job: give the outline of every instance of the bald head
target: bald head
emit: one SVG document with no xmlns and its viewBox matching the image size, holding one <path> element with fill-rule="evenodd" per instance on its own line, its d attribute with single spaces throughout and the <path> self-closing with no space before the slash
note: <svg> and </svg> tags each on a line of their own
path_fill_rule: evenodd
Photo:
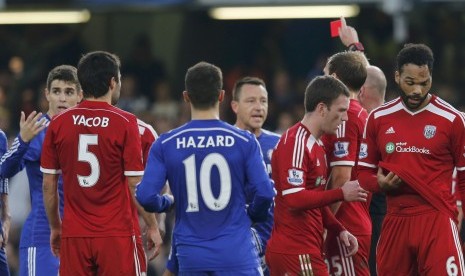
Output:
<svg viewBox="0 0 465 276">
<path fill-rule="evenodd" d="M 377 67 L 372 65 L 367 65 L 367 77 L 359 95 L 359 100 L 362 106 L 369 112 L 376 108 L 384 103 L 384 100 L 387 83 L 386 78 L 384 74 L 381 69 Z"/>
</svg>

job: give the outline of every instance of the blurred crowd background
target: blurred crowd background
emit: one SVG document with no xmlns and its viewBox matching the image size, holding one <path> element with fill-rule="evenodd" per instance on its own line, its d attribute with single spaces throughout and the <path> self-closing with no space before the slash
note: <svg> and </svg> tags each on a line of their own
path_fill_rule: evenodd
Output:
<svg viewBox="0 0 465 276">
<path fill-rule="evenodd" d="M 230 106 L 231 92 L 235 80 L 247 75 L 257 76 L 265 80 L 270 100 L 268 118 L 264 128 L 281 133 L 303 116 L 303 96 L 306 85 L 311 78 L 321 74 L 327 57 L 333 53 L 345 49 L 338 38 L 330 38 L 329 22 L 338 18 L 277 20 L 240 20 L 224 21 L 212 19 L 208 13 L 208 8 L 216 3 L 229 5 L 235 1 L 219 0 L 188 1 L 178 0 L 136 0 L 132 1 L 92 0 L 4 0 L 0 2 L 4 9 L 87 8 L 91 11 L 90 21 L 80 24 L 0 25 L 0 127 L 12 140 L 18 132 L 20 111 L 47 110 L 48 105 L 43 92 L 48 71 L 56 65 L 65 64 L 75 65 L 83 53 L 94 50 L 106 50 L 116 54 L 122 59 L 122 87 L 119 107 L 135 114 L 153 127 L 160 134 L 178 126 L 190 119 L 188 105 L 182 102 L 185 69 L 201 60 L 208 61 L 222 68 L 227 98 L 221 106 L 222 119 L 234 124 L 235 118 Z M 395 55 L 405 42 L 425 43 L 433 49 L 436 61 L 433 73 L 433 92 L 461 110 L 465 110 L 465 65 L 465 1 L 402 0 L 366 1 L 326 1 L 333 3 L 357 3 L 361 12 L 355 17 L 347 18 L 347 23 L 358 30 L 360 41 L 364 44 L 369 61 L 383 70 L 388 80 L 387 100 L 397 97 L 397 88 L 394 82 Z M 11 205 L 13 220 L 8 249 L 11 274 L 16 275 L 19 238 L 22 224 L 28 212 L 29 197 L 26 174 L 20 173 L 11 182 Z M 151 265 L 150 275 L 160 275 L 168 250 L 172 216 L 168 216 L 165 250 Z M 275 0 L 272 4 L 284 4 L 287 0 Z M 262 4 L 268 1 L 250 0 Z"/>
</svg>

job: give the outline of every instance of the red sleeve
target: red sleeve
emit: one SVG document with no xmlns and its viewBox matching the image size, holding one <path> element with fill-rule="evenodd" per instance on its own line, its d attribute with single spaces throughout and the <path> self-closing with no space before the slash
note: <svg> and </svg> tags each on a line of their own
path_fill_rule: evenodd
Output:
<svg viewBox="0 0 465 276">
<path fill-rule="evenodd" d="M 305 210 L 319 208 L 343 200 L 343 194 L 342 189 L 338 189 L 321 191 L 318 191 L 303 189 L 297 192 L 291 194 L 287 194 L 283 196 L 284 202 L 291 208 L 301 210 Z"/>
<path fill-rule="evenodd" d="M 142 161 L 142 156 L 141 141 L 137 122 L 135 116 L 131 116 L 127 125 L 126 130 L 126 134 L 123 151 L 124 165 L 124 174 L 127 176 L 138 176 L 143 175 L 143 171 L 144 169 Z"/>
<path fill-rule="evenodd" d="M 321 211 L 323 220 L 323 224 L 325 228 L 332 231 L 337 231 L 335 232 L 339 233 L 343 231 L 346 230 L 343 225 L 339 222 L 329 208 L 328 206 L 321 208 Z"/>
<path fill-rule="evenodd" d="M 459 114 L 462 116 L 458 116 L 455 120 L 453 124 L 453 131 L 451 137 L 452 150 L 454 154 L 454 160 L 457 171 L 456 186 L 456 199 L 460 200 L 465 198 L 465 119 L 462 113 Z"/>
<path fill-rule="evenodd" d="M 357 143 L 361 136 L 361 131 L 363 131 L 357 123 L 359 119 L 355 117 L 351 113 L 351 118 L 339 125 L 337 135 L 334 135 L 332 140 L 330 141 L 334 144 L 330 146 L 332 149 L 329 153 L 327 150 L 328 162 L 330 167 L 337 166 L 354 166 L 357 159 L 358 151 L 358 147 Z"/>
<path fill-rule="evenodd" d="M 144 167 L 145 167 L 150 149 L 152 145 L 155 141 L 157 136 L 156 133 L 151 126 L 147 125 L 144 125 L 143 127 L 142 125 L 143 131 L 141 134 L 141 143 L 143 159 Z M 138 126 L 141 127 L 141 125 Z"/>
<path fill-rule="evenodd" d="M 374 113 L 371 113 L 367 121 L 364 132 L 362 142 L 360 146 L 359 159 L 357 170 L 357 178 L 362 188 L 363 188 L 371 192 L 380 192 L 380 188 L 377 182 L 377 175 L 378 165 L 380 158 L 380 154 L 378 150 L 376 141 L 377 137 L 376 133 L 374 117 Z"/>
</svg>

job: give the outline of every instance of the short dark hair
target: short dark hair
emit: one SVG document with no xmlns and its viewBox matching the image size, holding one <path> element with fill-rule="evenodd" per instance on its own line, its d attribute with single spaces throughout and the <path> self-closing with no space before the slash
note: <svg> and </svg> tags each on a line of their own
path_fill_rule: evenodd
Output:
<svg viewBox="0 0 465 276">
<path fill-rule="evenodd" d="M 68 65 L 61 65 L 54 67 L 48 74 L 46 85 L 47 89 L 50 91 L 51 87 L 51 83 L 55 80 L 58 80 L 70 83 L 71 83 L 75 85 L 78 93 L 81 89 L 77 74 L 77 70 L 74 66 Z"/>
<path fill-rule="evenodd" d="M 116 82 L 120 83 L 119 74 L 121 65 L 119 57 L 111 53 L 104 51 L 93 51 L 95 52 L 90 52 L 84 55 L 80 60 L 77 67 L 78 78 L 83 90 L 84 98 L 91 97 L 98 98 L 105 95 L 109 90 L 111 79 L 115 78 Z"/>
<path fill-rule="evenodd" d="M 232 98 L 234 101 L 238 101 L 241 93 L 241 88 L 246 84 L 260 86 L 260 85 L 266 88 L 265 82 L 261 79 L 257 77 L 253 77 L 248 76 L 244 77 L 235 82 L 233 89 L 233 93 Z"/>
<path fill-rule="evenodd" d="M 223 86 L 223 81 L 221 69 L 214 65 L 203 61 L 196 64 L 188 69 L 185 78 L 185 89 L 189 96 L 190 101 L 195 108 L 204 110 L 213 107 L 218 102 L 218 98 Z"/>
<path fill-rule="evenodd" d="M 434 62 L 434 56 L 432 51 L 427 45 L 423 44 L 414 44 L 410 43 L 404 45 L 403 49 L 401 49 L 397 56 L 396 70 L 401 73 L 404 65 L 409 64 L 414 64 L 420 66 L 427 65 L 431 75 L 432 74 Z"/>
<path fill-rule="evenodd" d="M 334 54 L 327 61 L 329 74 L 335 73 L 338 79 L 342 81 L 350 90 L 355 91 L 359 91 L 365 82 L 367 75 L 367 71 L 366 67 L 369 65 L 367 60 L 365 56 L 362 52 L 356 51 L 345 51 Z"/>
<path fill-rule="evenodd" d="M 306 89 L 305 94 L 305 99 L 304 103 L 306 112 L 313 112 L 319 103 L 323 103 L 329 108 L 335 99 L 337 99 L 341 95 L 350 96 L 348 88 L 339 80 L 331 76 L 317 76 L 310 82 Z"/>
</svg>

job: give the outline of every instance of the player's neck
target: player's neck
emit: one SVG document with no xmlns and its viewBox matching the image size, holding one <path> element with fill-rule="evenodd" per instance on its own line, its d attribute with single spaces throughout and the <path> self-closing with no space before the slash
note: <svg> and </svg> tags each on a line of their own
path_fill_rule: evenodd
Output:
<svg viewBox="0 0 465 276">
<path fill-rule="evenodd" d="M 350 100 L 357 100 L 358 102 L 358 95 L 359 91 L 349 91 L 350 96 L 349 97 Z"/>
<path fill-rule="evenodd" d="M 301 122 L 310 132 L 316 139 L 318 139 L 322 136 L 323 132 L 320 126 L 321 122 L 320 117 L 319 119 L 316 115 L 311 112 L 305 114 Z"/>
<path fill-rule="evenodd" d="M 219 111 L 216 109 L 199 110 L 197 109 L 191 108 L 191 119 L 194 120 L 206 120 L 219 119 Z"/>
<path fill-rule="evenodd" d="M 249 127 L 240 121 L 238 119 L 235 124 L 236 127 L 243 130 L 247 130 L 254 134 L 257 138 L 261 135 L 263 129 L 259 128 L 258 129 Z"/>
<path fill-rule="evenodd" d="M 86 98 L 84 99 L 88 101 L 101 102 L 105 102 L 111 105 L 111 98 L 103 96 L 103 97 L 96 98 L 92 97 Z"/>
</svg>

